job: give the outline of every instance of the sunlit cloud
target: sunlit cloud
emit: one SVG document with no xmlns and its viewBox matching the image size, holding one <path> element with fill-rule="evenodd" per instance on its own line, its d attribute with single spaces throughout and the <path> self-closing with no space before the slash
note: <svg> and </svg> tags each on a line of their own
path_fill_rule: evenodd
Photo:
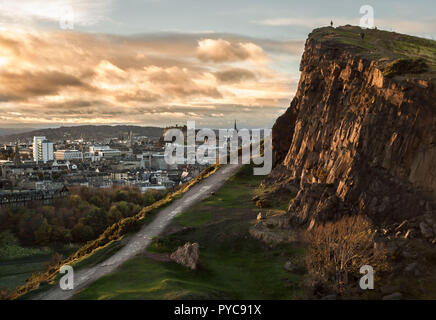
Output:
<svg viewBox="0 0 436 320">
<path fill-rule="evenodd" d="M 270 41 L 264 48 L 274 48 L 269 52 L 261 46 L 261 39 L 257 42 L 233 35 L 226 37 L 209 35 L 206 39 L 203 35 L 180 35 L 177 41 L 172 41 L 175 35 L 112 36 L 77 32 L 17 30 L 12 29 L 0 34 L 0 104 L 1 110 L 0 125 L 13 123 L 30 125 L 39 124 L 125 123 L 143 125 L 165 125 L 190 118 L 206 125 L 216 126 L 223 125 L 231 119 L 245 119 L 250 126 L 271 125 L 279 111 L 284 110 L 296 87 L 296 79 L 283 72 L 278 72 L 271 55 L 284 54 L 288 49 L 282 47 L 283 43 Z"/>
<path fill-rule="evenodd" d="M 199 59 L 203 61 L 224 62 L 231 62 L 248 60 L 257 62 L 258 61 L 263 61 L 267 60 L 267 56 L 261 47 L 253 43 L 232 43 L 223 39 L 205 39 L 200 41 L 199 40 L 197 51 Z"/>
</svg>

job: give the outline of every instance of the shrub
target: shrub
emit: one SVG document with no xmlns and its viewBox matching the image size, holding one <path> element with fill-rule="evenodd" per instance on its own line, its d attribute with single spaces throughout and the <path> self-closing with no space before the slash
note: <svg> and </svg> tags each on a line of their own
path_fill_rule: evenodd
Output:
<svg viewBox="0 0 436 320">
<path fill-rule="evenodd" d="M 219 167 L 219 165 L 212 165 L 201 172 L 199 176 L 180 186 L 176 191 L 169 193 L 163 198 L 144 208 L 133 217 L 124 218 L 108 227 L 100 236 L 93 240 L 88 242 L 71 256 L 62 262 L 62 264 L 72 264 L 81 260 L 114 241 L 119 240 L 127 233 L 137 231 L 140 227 L 146 217 L 154 211 L 167 205 L 187 191 L 198 182 L 206 178 L 215 172 Z M 38 287 L 41 283 L 45 283 L 53 281 L 57 274 L 58 268 L 52 267 L 47 272 L 39 272 L 32 274 L 25 284 L 16 289 L 10 294 L 9 299 L 15 299 L 24 294 Z M 75 231 L 82 231 L 80 225 Z"/>
<path fill-rule="evenodd" d="M 425 61 L 421 58 L 416 59 L 399 59 L 394 61 L 387 65 L 383 71 L 383 75 L 389 78 L 398 75 L 407 74 L 409 73 L 416 74 L 428 71 L 429 68 Z"/>
<path fill-rule="evenodd" d="M 379 249 L 375 250 L 374 239 L 376 232 L 372 230 L 369 220 L 362 216 L 352 216 L 350 217 L 345 217 L 338 221 L 332 222 L 317 226 L 310 231 L 305 232 L 305 240 L 308 245 L 308 252 L 305 258 L 307 270 L 311 276 L 322 283 L 325 287 L 338 293 L 342 293 L 349 282 L 349 278 L 353 277 L 357 279 L 361 276 L 359 272 L 361 266 L 366 265 L 371 265 L 375 271 L 385 271 L 388 269 L 385 249 Z"/>
<path fill-rule="evenodd" d="M 10 294 L 10 290 L 8 289 L 6 289 L 0 288 L 0 300 L 6 300 L 8 299 Z"/>
<path fill-rule="evenodd" d="M 264 199 L 261 199 L 256 202 L 256 206 L 259 208 L 267 208 L 271 206 L 270 202 L 268 200 Z"/>
</svg>

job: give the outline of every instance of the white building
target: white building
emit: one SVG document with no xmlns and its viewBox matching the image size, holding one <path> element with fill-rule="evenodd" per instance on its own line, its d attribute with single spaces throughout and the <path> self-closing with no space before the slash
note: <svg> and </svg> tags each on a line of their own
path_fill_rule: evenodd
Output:
<svg viewBox="0 0 436 320">
<path fill-rule="evenodd" d="M 54 156 L 56 160 L 81 160 L 82 158 L 82 152 L 81 152 L 77 150 L 56 150 L 58 151 L 54 152 Z"/>
<path fill-rule="evenodd" d="M 47 140 L 45 136 L 34 136 L 33 145 L 33 157 L 34 161 L 39 162 L 43 162 L 45 163 L 49 161 L 53 161 L 54 159 L 54 150 L 53 143 Z"/>
<path fill-rule="evenodd" d="M 121 155 L 121 151 L 116 149 L 112 149 L 108 146 L 91 146 L 89 147 L 89 151 L 93 156 L 93 160 L 99 160 L 105 158 L 110 158 Z"/>
</svg>

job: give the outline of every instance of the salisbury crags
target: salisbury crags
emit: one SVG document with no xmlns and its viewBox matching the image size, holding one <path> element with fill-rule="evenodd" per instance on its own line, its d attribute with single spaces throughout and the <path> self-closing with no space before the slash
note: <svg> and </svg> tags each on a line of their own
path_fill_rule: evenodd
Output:
<svg viewBox="0 0 436 320">
<path fill-rule="evenodd" d="M 301 75 L 298 90 L 288 109 L 276 122 L 273 128 L 273 144 L 275 167 L 269 177 L 263 182 L 267 185 L 281 185 L 297 187 L 298 194 L 290 203 L 284 222 L 298 226 L 312 226 L 318 222 L 336 219 L 346 214 L 364 213 L 377 223 L 391 222 L 424 214 L 436 214 L 436 102 L 436 41 L 378 30 L 364 30 L 357 27 L 346 26 L 337 28 L 322 28 L 314 30 L 307 39 L 300 67 Z"/>
</svg>

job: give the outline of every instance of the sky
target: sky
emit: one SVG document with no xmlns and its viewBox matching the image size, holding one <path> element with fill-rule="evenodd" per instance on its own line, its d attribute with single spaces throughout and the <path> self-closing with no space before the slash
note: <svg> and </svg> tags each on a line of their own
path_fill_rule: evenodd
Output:
<svg viewBox="0 0 436 320">
<path fill-rule="evenodd" d="M 271 127 L 277 117 L 285 111 L 295 93 L 299 79 L 299 63 L 307 36 L 313 28 L 328 25 L 332 19 L 335 25 L 358 24 L 362 16 L 359 9 L 364 5 L 371 5 L 374 11 L 374 24 L 379 28 L 434 39 L 436 35 L 435 2 L 423 0 L 407 1 L 364 1 L 214 0 L 0 0 L 0 128 L 15 127 L 41 128 L 86 124 L 126 124 L 146 126 L 164 126 L 196 121 L 197 127 L 230 128 L 236 120 L 241 127 Z"/>
</svg>

